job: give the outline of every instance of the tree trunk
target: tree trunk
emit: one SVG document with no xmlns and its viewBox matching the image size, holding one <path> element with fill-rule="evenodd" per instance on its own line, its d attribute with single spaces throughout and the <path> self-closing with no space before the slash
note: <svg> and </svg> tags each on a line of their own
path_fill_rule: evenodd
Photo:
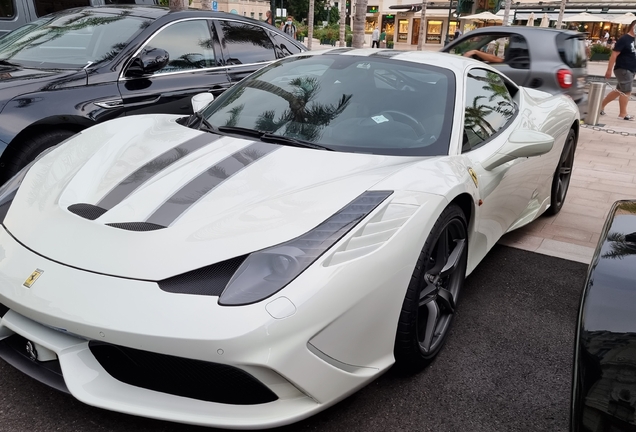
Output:
<svg viewBox="0 0 636 432">
<path fill-rule="evenodd" d="M 423 49 L 423 45 L 426 37 L 425 28 L 426 13 L 427 3 L 428 0 L 422 0 L 422 4 L 420 24 L 420 28 L 418 40 L 418 45 L 417 50 L 422 51 Z"/>
<path fill-rule="evenodd" d="M 210 0 L 201 0 L 201 9 L 203 10 L 210 11 L 212 8 L 212 1 Z"/>
<path fill-rule="evenodd" d="M 561 2 L 560 9 L 556 26 L 557 29 L 561 29 L 562 28 L 563 16 L 564 16 L 565 4 L 567 0 L 561 0 Z"/>
<path fill-rule="evenodd" d="M 340 23 L 339 46 L 342 47 L 346 47 L 346 0 L 340 0 L 340 20 L 339 25 Z"/>
<path fill-rule="evenodd" d="M 508 26 L 509 24 L 509 19 L 511 4 L 511 0 L 505 0 L 505 6 L 503 20 L 503 26 Z"/>
<path fill-rule="evenodd" d="M 366 12 L 368 0 L 356 0 L 355 5 L 355 11 L 353 25 L 353 35 L 352 46 L 355 48 L 363 48 L 364 40 L 364 30 L 366 19 Z"/>
<path fill-rule="evenodd" d="M 169 0 L 169 6 L 170 10 L 175 11 L 184 10 L 188 9 L 189 5 L 189 1 L 187 0 Z"/>
<path fill-rule="evenodd" d="M 314 29 L 314 12 L 315 0 L 309 0 L 308 23 L 308 36 L 307 47 L 310 51 L 312 48 L 313 37 Z"/>
</svg>

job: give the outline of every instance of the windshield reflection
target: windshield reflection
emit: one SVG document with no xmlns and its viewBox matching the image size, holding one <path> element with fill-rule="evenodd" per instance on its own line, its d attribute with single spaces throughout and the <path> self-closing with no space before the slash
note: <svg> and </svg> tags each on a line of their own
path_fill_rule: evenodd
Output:
<svg viewBox="0 0 636 432">
<path fill-rule="evenodd" d="M 124 10 L 117 14 L 113 14 L 90 10 L 45 17 L 18 29 L 8 34 L 0 40 L 0 60 L 32 67 L 67 68 L 76 68 L 83 67 L 112 59 L 126 46 L 128 41 L 148 25 L 150 21 L 129 15 L 132 11 Z"/>
<path fill-rule="evenodd" d="M 261 70 L 227 91 L 207 108 L 203 114 L 212 125 L 240 127 L 328 146 L 336 150 L 380 154 L 409 155 L 448 155 L 455 86 L 455 78 L 451 71 L 440 67 L 381 58 L 323 54 L 285 59 Z"/>
</svg>

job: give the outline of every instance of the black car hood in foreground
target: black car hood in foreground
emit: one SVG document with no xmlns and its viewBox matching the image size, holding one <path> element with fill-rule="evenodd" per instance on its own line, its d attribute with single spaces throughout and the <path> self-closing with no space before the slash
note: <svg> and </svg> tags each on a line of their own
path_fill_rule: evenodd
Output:
<svg viewBox="0 0 636 432">
<path fill-rule="evenodd" d="M 636 201 L 621 201 L 616 203 L 610 212 L 589 271 L 588 278 L 583 292 L 576 339 L 572 409 L 572 431 L 636 431 Z"/>
<path fill-rule="evenodd" d="M 82 70 L 43 69 L 27 68 L 19 66 L 0 65 L 0 112 L 7 102 L 17 97 L 22 96 L 24 100 L 23 104 L 25 106 L 32 102 L 27 95 L 41 91 L 49 91 L 64 88 L 86 85 L 87 76 L 86 71 Z"/>
</svg>

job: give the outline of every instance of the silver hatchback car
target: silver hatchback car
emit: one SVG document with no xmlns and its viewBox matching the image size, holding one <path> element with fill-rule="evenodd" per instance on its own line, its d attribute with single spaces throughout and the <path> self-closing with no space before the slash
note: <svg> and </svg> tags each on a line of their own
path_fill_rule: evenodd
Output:
<svg viewBox="0 0 636 432">
<path fill-rule="evenodd" d="M 476 29 L 460 37 L 442 49 L 443 52 L 453 53 L 462 55 L 473 49 L 493 55 L 491 65 L 499 70 L 518 85 L 553 93 L 561 93 L 569 95 L 577 103 L 582 114 L 587 110 L 587 96 L 585 89 L 587 74 L 587 58 L 584 39 L 584 34 L 572 31 L 537 27 L 515 26 L 497 26 Z"/>
</svg>

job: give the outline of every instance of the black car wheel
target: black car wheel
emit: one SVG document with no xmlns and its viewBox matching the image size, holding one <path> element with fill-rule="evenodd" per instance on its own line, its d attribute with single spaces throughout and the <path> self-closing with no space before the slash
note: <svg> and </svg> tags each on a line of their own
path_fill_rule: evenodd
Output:
<svg viewBox="0 0 636 432">
<path fill-rule="evenodd" d="M 557 168 L 554 174 L 551 189 L 551 205 L 546 212 L 549 215 L 556 215 L 561 209 L 565 201 L 571 178 L 576 146 L 576 135 L 575 131 L 571 129 L 568 134 Z"/>
<path fill-rule="evenodd" d="M 397 363 L 409 369 L 418 369 L 425 366 L 435 357 L 442 347 L 448 334 L 455 313 L 460 292 L 464 284 L 467 262 L 468 242 L 466 217 L 457 205 L 450 205 L 440 216 L 429 235 L 417 261 L 403 304 L 398 324 L 395 347 L 395 355 Z"/>
<path fill-rule="evenodd" d="M 6 165 L 0 173 L 0 181 L 4 183 L 29 163 L 35 159 L 39 154 L 48 148 L 58 144 L 74 135 L 76 132 L 61 129 L 44 132 L 30 137 L 17 144 L 16 151 L 11 156 Z"/>
</svg>

